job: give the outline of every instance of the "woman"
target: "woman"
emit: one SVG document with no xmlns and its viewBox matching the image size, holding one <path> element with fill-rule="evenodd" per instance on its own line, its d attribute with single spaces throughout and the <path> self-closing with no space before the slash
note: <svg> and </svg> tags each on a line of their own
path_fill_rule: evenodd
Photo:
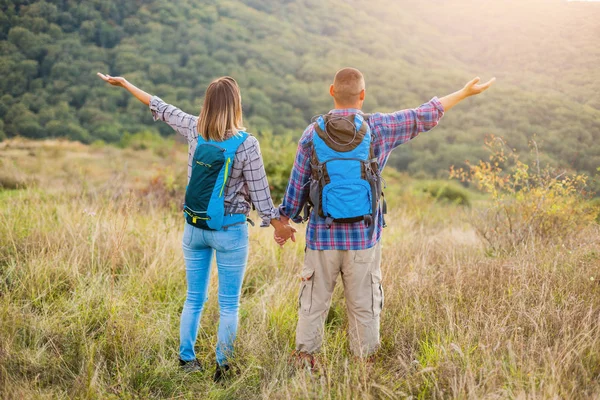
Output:
<svg viewBox="0 0 600 400">
<path fill-rule="evenodd" d="M 188 189 L 186 193 L 186 204 L 190 199 L 190 179 L 197 181 L 216 171 L 213 163 L 198 161 L 197 148 L 235 143 L 237 150 L 233 149 L 235 157 L 227 159 L 228 164 L 220 176 L 223 181 L 220 196 L 226 217 L 220 214 L 221 219 L 237 219 L 237 223 L 218 225 L 215 231 L 202 222 L 211 218 L 202 218 L 190 208 L 183 207 L 187 213 L 182 246 L 186 265 L 187 295 L 181 317 L 180 332 L 180 366 L 187 372 L 202 371 L 202 367 L 195 354 L 194 348 L 203 307 L 207 298 L 212 256 L 216 252 L 219 279 L 218 296 L 220 311 L 214 380 L 218 382 L 229 368 L 228 360 L 233 356 L 233 343 L 236 337 L 240 294 L 248 256 L 248 230 L 246 219 L 253 203 L 262 219 L 262 226 L 273 225 L 277 237 L 288 238 L 295 232 L 293 228 L 280 222 L 278 209 L 273 205 L 257 138 L 245 134 L 242 124 L 242 112 L 240 89 L 232 77 L 222 77 L 212 82 L 207 88 L 203 105 L 199 117 L 188 114 L 134 86 L 122 77 L 113 77 L 98 73 L 99 77 L 112 85 L 122 87 L 151 109 L 154 120 L 161 119 L 186 138 L 189 144 L 188 163 Z M 202 190 L 206 185 L 201 183 L 195 185 Z"/>
</svg>

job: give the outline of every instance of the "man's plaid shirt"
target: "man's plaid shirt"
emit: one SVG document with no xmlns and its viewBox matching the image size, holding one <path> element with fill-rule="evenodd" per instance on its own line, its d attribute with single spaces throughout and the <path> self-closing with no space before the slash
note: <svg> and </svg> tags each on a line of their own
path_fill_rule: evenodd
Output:
<svg viewBox="0 0 600 400">
<path fill-rule="evenodd" d="M 415 109 L 404 110 L 392 113 L 378 113 L 372 114 L 368 121 L 373 136 L 372 141 L 373 150 L 382 171 L 393 149 L 417 136 L 419 133 L 427 131 L 435 127 L 443 116 L 444 110 L 438 98 L 434 96 L 432 100 Z M 311 213 L 306 234 L 306 243 L 308 248 L 312 250 L 358 250 L 371 248 L 380 240 L 383 226 L 382 210 L 378 210 L 373 236 L 369 236 L 369 230 L 363 221 L 354 223 L 334 223 L 329 230 L 326 226 L 325 219 Z M 304 132 L 299 142 L 297 153 L 290 179 L 283 202 L 279 209 L 281 214 L 292 217 L 295 222 L 301 222 L 303 201 L 308 195 L 308 183 L 311 173 L 310 160 L 311 156 L 310 143 L 315 132 L 312 123 Z M 333 109 L 329 114 L 344 115 L 360 113 L 358 109 Z"/>
<path fill-rule="evenodd" d="M 271 219 L 279 219 L 279 213 L 272 200 L 269 186 L 258 141 L 255 137 L 249 136 L 237 150 L 230 175 L 225 190 L 225 208 L 226 214 L 244 214 L 248 215 L 251 209 L 252 202 L 262 220 L 261 227 L 269 227 Z M 152 96 L 149 106 L 155 121 L 160 119 L 168 124 L 187 139 L 189 147 L 188 152 L 188 183 L 191 176 L 194 155 L 198 140 L 197 123 L 198 117 L 186 113 L 174 106 L 166 103 L 158 97 Z"/>
</svg>

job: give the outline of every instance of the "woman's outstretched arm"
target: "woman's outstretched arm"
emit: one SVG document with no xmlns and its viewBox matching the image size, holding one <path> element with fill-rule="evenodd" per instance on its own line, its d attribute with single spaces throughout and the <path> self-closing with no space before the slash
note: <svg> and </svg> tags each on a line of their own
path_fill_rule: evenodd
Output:
<svg viewBox="0 0 600 400">
<path fill-rule="evenodd" d="M 119 86 L 124 88 L 127 90 L 142 103 L 148 106 L 150 102 L 152 96 L 146 92 L 138 88 L 132 84 L 122 77 L 114 77 L 100 73 L 97 73 L 98 76 L 106 82 L 114 86 Z"/>
<path fill-rule="evenodd" d="M 122 77 L 114 77 L 98 73 L 97 75 L 106 82 L 114 86 L 119 86 L 126 89 L 141 102 L 149 107 L 152 113 L 154 120 L 161 120 L 167 123 L 175 130 L 188 139 L 188 141 L 194 140 L 197 136 L 195 129 L 197 121 L 197 117 L 193 115 L 184 112 L 178 108 L 165 102 L 156 96 L 154 96 L 138 88 Z"/>
</svg>

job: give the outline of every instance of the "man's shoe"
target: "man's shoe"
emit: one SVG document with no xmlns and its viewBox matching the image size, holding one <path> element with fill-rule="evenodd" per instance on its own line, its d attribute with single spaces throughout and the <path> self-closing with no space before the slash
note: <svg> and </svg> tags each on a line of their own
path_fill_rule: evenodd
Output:
<svg viewBox="0 0 600 400">
<path fill-rule="evenodd" d="M 292 355 L 292 361 L 295 368 L 300 369 L 307 369 L 314 373 L 317 369 L 317 363 L 315 357 L 311 354 L 303 351 L 299 352 L 295 350 Z"/>
<path fill-rule="evenodd" d="M 217 384 L 218 382 L 222 381 L 225 377 L 227 372 L 231 369 L 229 365 L 227 364 L 219 365 L 217 362 L 215 372 L 213 379 Z"/>
<path fill-rule="evenodd" d="M 179 360 L 180 367 L 184 372 L 188 373 L 197 372 L 202 372 L 203 368 L 198 359 L 196 359 L 188 361 L 184 361 L 180 359 Z"/>
</svg>

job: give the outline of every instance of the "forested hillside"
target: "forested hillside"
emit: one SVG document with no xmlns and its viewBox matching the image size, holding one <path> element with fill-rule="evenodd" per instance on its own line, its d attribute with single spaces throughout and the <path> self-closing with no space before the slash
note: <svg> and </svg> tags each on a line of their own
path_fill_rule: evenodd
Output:
<svg viewBox="0 0 600 400">
<path fill-rule="evenodd" d="M 365 111 L 387 111 L 414 106 L 457 89 L 476 74 L 486 79 L 496 75 L 499 81 L 491 91 L 452 110 L 437 130 L 400 149 L 391 161 L 396 168 L 437 175 L 466 159 L 476 160 L 486 156 L 481 143 L 486 133 L 504 137 L 512 147 L 525 152 L 533 136 L 544 153 L 542 161 L 593 173 L 600 165 L 600 45 L 600 4 L 537 0 L 490 2 L 467 0 L 437 2 L 382 0 L 331 0 L 125 1 L 0 1 L 0 139 L 18 135 L 35 138 L 62 136 L 88 143 L 97 140 L 116 142 L 125 132 L 158 131 L 164 135 L 173 134 L 167 125 L 153 124 L 148 111 L 124 92 L 109 87 L 94 76 L 97 71 L 121 76 L 191 113 L 197 113 L 207 84 L 218 75 L 232 75 L 242 85 L 246 127 L 253 133 L 270 132 L 298 137 L 313 115 L 326 112 L 332 107 L 327 88 L 336 70 L 349 64 L 365 72 L 368 94 Z"/>
</svg>

